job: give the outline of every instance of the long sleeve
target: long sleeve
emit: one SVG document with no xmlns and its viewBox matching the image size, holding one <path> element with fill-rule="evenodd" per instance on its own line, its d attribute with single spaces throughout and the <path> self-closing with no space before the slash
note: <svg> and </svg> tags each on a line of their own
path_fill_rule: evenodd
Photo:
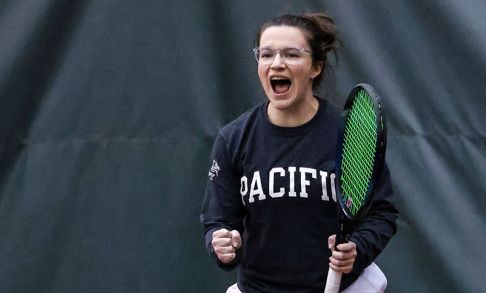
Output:
<svg viewBox="0 0 486 293">
<path fill-rule="evenodd" d="M 244 209 L 239 190 L 240 186 L 239 177 L 235 169 L 234 164 L 228 153 L 228 149 L 224 139 L 221 135 L 217 135 L 210 158 L 210 166 L 205 194 L 202 205 L 200 217 L 201 222 L 204 228 L 205 242 L 206 247 L 209 253 L 220 267 L 224 269 L 232 269 L 238 264 L 239 255 L 233 263 L 229 264 L 223 264 L 217 258 L 211 244 L 213 232 L 219 229 L 224 228 L 228 230 L 238 230 L 243 236 L 243 228 L 242 221 Z"/>
<path fill-rule="evenodd" d="M 381 177 L 376 187 L 374 197 L 370 207 L 366 214 L 365 218 L 355 226 L 349 238 L 350 241 L 356 243 L 358 253 L 353 270 L 353 272 L 358 273 L 368 266 L 383 250 L 389 241 L 396 232 L 396 220 L 398 216 L 398 212 L 391 201 L 393 192 L 390 180 L 390 174 L 386 164 Z"/>
</svg>

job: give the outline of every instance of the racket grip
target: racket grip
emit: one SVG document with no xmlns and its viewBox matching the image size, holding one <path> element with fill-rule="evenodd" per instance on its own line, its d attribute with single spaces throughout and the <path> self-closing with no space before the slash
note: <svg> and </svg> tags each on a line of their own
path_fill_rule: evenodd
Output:
<svg viewBox="0 0 486 293">
<path fill-rule="evenodd" d="M 329 268 L 328 274 L 327 277 L 326 285 L 324 293 L 338 293 L 339 291 L 341 282 L 342 274 L 341 272 L 337 272 Z"/>
</svg>

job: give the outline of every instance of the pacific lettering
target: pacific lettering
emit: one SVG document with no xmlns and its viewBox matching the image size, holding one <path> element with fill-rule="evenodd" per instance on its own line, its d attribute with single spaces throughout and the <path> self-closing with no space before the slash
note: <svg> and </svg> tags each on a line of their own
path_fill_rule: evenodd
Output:
<svg viewBox="0 0 486 293">
<path fill-rule="evenodd" d="M 301 188 L 300 197 L 307 198 L 308 198 L 308 195 L 306 191 L 306 186 L 309 186 L 311 182 L 310 181 L 306 179 L 306 174 L 311 174 L 312 178 L 316 179 L 316 170 L 311 168 L 301 167 L 300 166 L 299 170 L 301 174 Z"/>
<path fill-rule="evenodd" d="M 330 179 L 331 183 L 331 188 L 333 202 L 334 200 L 336 203 L 336 195 L 335 178 L 335 174 L 333 173 L 332 172 L 330 176 L 331 180 Z"/>
<path fill-rule="evenodd" d="M 243 176 L 240 181 L 240 192 L 242 199 L 243 205 L 246 205 L 244 200 L 244 196 L 247 194 L 248 190 L 248 180 L 246 176 Z"/>
<path fill-rule="evenodd" d="M 285 196 L 293 198 L 297 197 L 296 182 L 300 182 L 299 198 L 309 198 L 308 188 L 319 184 L 322 192 L 320 196 L 322 201 L 330 201 L 328 187 L 330 187 L 332 200 L 336 202 L 335 174 L 306 167 L 289 167 L 286 169 L 282 167 L 273 167 L 268 174 L 268 194 L 271 199 L 276 198 L 281 198 Z M 249 178 L 246 176 L 241 177 L 240 184 L 240 192 L 243 203 L 245 206 L 245 198 L 248 194 L 248 203 L 254 203 L 256 198 L 260 201 L 266 200 L 267 196 L 263 188 L 265 182 L 262 182 L 260 171 L 255 171 L 251 176 L 251 182 L 249 185 Z"/>
<path fill-rule="evenodd" d="M 324 201 L 329 201 L 329 198 L 327 192 L 327 181 L 328 173 L 323 171 L 318 172 L 320 173 L 322 189 L 322 194 L 321 199 Z"/>
<path fill-rule="evenodd" d="M 295 191 L 295 177 L 296 167 L 289 167 L 288 169 L 289 173 L 289 177 L 290 189 L 288 195 L 291 197 L 296 197 L 297 195 Z"/>
<path fill-rule="evenodd" d="M 277 193 L 276 191 L 275 193 L 275 174 L 278 173 L 280 177 L 284 177 L 285 176 L 285 172 L 284 168 L 278 167 L 276 168 L 272 168 L 269 174 L 269 195 L 273 198 L 281 197 L 285 194 L 285 190 L 282 186 Z"/>
<path fill-rule="evenodd" d="M 254 202 L 254 196 L 257 195 L 259 200 L 265 200 L 266 196 L 263 191 L 262 185 L 260 177 L 260 173 L 259 171 L 255 171 L 253 177 L 251 184 L 251 188 L 249 198 L 249 202 L 252 203 Z"/>
</svg>

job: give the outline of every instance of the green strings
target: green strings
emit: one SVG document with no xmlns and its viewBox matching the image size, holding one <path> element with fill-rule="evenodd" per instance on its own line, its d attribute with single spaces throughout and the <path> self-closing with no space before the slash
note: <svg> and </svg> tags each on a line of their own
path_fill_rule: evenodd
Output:
<svg viewBox="0 0 486 293">
<path fill-rule="evenodd" d="M 373 102 L 365 90 L 360 90 L 357 95 L 349 112 L 345 126 L 342 157 L 341 176 L 341 186 L 343 202 L 347 209 L 353 217 L 358 213 L 366 198 L 368 190 L 373 174 L 373 169 L 375 158 L 375 150 L 377 135 L 376 115 L 373 106 Z"/>
</svg>

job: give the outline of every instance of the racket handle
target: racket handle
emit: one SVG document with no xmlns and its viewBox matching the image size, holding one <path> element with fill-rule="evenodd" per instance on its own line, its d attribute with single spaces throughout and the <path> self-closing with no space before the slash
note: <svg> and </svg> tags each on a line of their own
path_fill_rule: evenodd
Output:
<svg viewBox="0 0 486 293">
<path fill-rule="evenodd" d="M 342 276 L 342 272 L 337 272 L 329 268 L 328 274 L 327 277 L 326 285 L 324 293 L 338 293 L 339 291 Z"/>
</svg>

